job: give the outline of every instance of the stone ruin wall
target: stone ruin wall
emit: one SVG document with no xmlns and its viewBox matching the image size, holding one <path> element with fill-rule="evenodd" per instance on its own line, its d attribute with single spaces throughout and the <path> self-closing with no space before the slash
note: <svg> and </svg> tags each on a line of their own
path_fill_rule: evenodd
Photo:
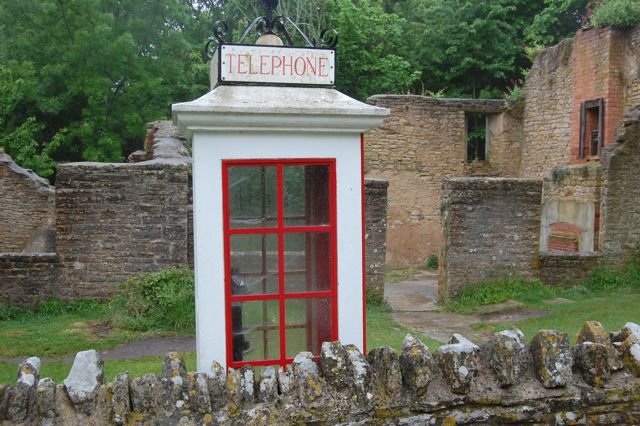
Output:
<svg viewBox="0 0 640 426">
<path fill-rule="evenodd" d="M 572 39 L 567 39 L 552 47 L 546 49 L 539 53 L 533 63 L 523 89 L 525 96 L 525 104 L 523 116 L 522 163 L 522 177 L 543 179 L 553 168 L 569 164 L 569 146 L 571 139 L 572 83 Z"/>
<path fill-rule="evenodd" d="M 519 149 L 514 142 L 520 133 L 520 124 L 508 114 L 502 112 L 505 103 L 500 100 L 472 100 L 433 98 L 409 95 L 375 95 L 367 101 L 373 105 L 389 108 L 392 113 L 381 126 L 365 134 L 365 172 L 367 177 L 383 179 L 389 181 L 387 264 L 393 266 L 424 266 L 430 254 L 440 255 L 443 239 L 440 215 L 441 187 L 443 180 L 457 176 L 510 174 L 514 173 L 514 164 L 518 164 Z M 488 163 L 469 165 L 466 160 L 466 123 L 465 112 L 485 113 L 491 116 L 490 132 L 496 148 L 491 147 Z"/>
<path fill-rule="evenodd" d="M 542 194 L 542 184 L 539 180 L 472 177 L 449 179 L 443 183 L 442 213 L 445 237 L 443 260 L 443 269 L 440 281 L 439 299 L 443 301 L 452 296 L 456 296 L 466 287 L 489 280 L 507 277 L 524 278 L 535 278 L 538 274 L 538 245 L 540 230 L 540 206 Z"/>
<path fill-rule="evenodd" d="M 41 361 L 33 356 L 19 365 L 16 386 L 0 385 L 0 425 L 56 424 L 73 425 L 140 425 L 147 424 L 218 425 L 322 424 L 327 425 L 461 425 L 497 424 L 571 425 L 639 424 L 640 420 L 640 325 L 629 323 L 611 335 L 597 321 L 589 321 L 582 327 L 575 345 L 570 345 L 568 334 L 544 329 L 527 342 L 520 330 L 512 329 L 497 333 L 480 347 L 455 333 L 449 343 L 432 352 L 414 336 L 406 335 L 400 355 L 389 348 L 375 348 L 365 356 L 354 346 L 333 342 L 323 343 L 320 355 L 316 360 L 308 351 L 298 354 L 287 368 L 265 368 L 256 373 L 250 366 L 226 371 L 215 361 L 208 372 L 188 373 L 183 359 L 176 353 L 166 354 L 161 377 L 150 374 L 135 379 L 123 372 L 109 383 L 104 383 L 104 365 L 94 350 L 78 353 L 68 377 L 60 384 L 39 375 Z"/>
<path fill-rule="evenodd" d="M 152 125 L 145 145 L 149 149 L 135 153 L 132 159 L 138 161 L 132 164 L 92 163 L 60 164 L 57 173 L 57 185 L 55 189 L 47 185 L 45 193 L 50 199 L 52 211 L 50 217 L 56 217 L 57 248 L 55 253 L 45 254 L 0 253 L 0 299 L 18 305 L 32 306 L 41 300 L 53 297 L 69 300 L 81 298 L 108 299 L 117 294 L 117 285 L 135 274 L 176 266 L 193 267 L 193 221 L 190 161 L 184 140 L 175 133 L 175 128 L 169 122 L 157 122 Z M 384 271 L 386 219 L 386 182 L 366 180 L 365 193 L 367 212 L 366 240 L 368 285 L 379 287 L 384 283 Z M 25 206 L 33 196 L 42 196 L 41 192 L 26 192 Z M 11 194 L 14 203 L 20 205 L 22 193 Z M 17 219 L 13 219 L 0 229 L 12 229 Z M 39 184 L 41 180 L 31 173 L 32 178 Z M 17 172 L 19 180 L 24 175 Z"/>
<path fill-rule="evenodd" d="M 0 211 L 0 223 L 4 224 L 0 229 L 0 253 L 51 252 L 55 251 L 55 238 L 52 232 L 55 226 L 54 213 L 54 189 L 47 180 L 40 177 L 31 171 L 23 169 L 14 162 L 11 157 L 0 150 L 0 200 L 2 200 L 2 207 Z"/>
<path fill-rule="evenodd" d="M 608 266 L 622 266 L 631 259 L 638 256 L 640 244 L 640 105 L 631 111 L 625 118 L 616 138 L 604 151 L 602 156 L 603 172 L 603 191 L 601 217 L 602 226 L 601 230 L 602 248 L 601 263 Z"/>
<path fill-rule="evenodd" d="M 366 251 L 365 255 L 366 265 L 366 280 L 368 289 L 374 289 L 380 292 L 384 291 L 385 268 L 387 236 L 387 198 L 388 182 L 383 180 L 365 179 L 365 243 Z"/>
<path fill-rule="evenodd" d="M 640 26 L 630 31 L 625 48 L 625 75 L 624 79 L 625 83 L 625 89 L 624 96 L 625 100 L 624 109 L 626 113 L 633 108 L 640 105 Z"/>
</svg>

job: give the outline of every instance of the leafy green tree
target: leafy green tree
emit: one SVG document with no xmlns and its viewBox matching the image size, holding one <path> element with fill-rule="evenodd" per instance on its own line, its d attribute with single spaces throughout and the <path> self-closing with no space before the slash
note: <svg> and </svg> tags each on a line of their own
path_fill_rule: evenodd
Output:
<svg viewBox="0 0 640 426">
<path fill-rule="evenodd" d="M 412 64 L 397 53 L 403 50 L 402 46 L 408 42 L 403 35 L 401 18 L 394 14 L 388 14 L 382 9 L 382 2 L 362 0 L 330 0 L 330 26 L 339 32 L 340 40 L 337 50 L 337 85 L 338 89 L 359 99 L 365 99 L 369 96 L 380 93 L 406 93 L 420 77 L 420 73 Z"/>
<path fill-rule="evenodd" d="M 573 36 L 577 30 L 587 23 L 587 10 L 590 0 L 544 0 L 544 9 L 534 17 L 533 21 L 525 33 L 527 40 L 530 42 L 541 45 L 550 45 L 555 44 L 565 38 Z"/>
<path fill-rule="evenodd" d="M 422 68 L 424 91 L 436 92 L 446 87 L 447 95 L 471 97 L 497 96 L 521 77 L 521 69 L 529 67 L 530 62 L 524 51 L 523 35 L 531 20 L 541 9 L 541 3 L 522 0 L 498 0 L 487 2 L 464 0 L 410 0 L 404 5 L 396 4 L 396 10 L 407 18 L 406 35 L 414 48 L 410 54 L 413 62 Z"/>
<path fill-rule="evenodd" d="M 176 0 L 145 2 L 134 0 L 4 0 L 0 5 L 0 60 L 0 98 L 9 100 L 0 103 L 0 146 L 22 164 L 47 177 L 53 175 L 55 161 L 85 160 L 96 161 L 122 161 L 126 153 L 138 148 L 144 134 L 145 123 L 168 116 L 171 103 L 192 98 L 206 92 L 207 68 L 201 59 L 200 45 L 189 39 L 186 30 L 193 24 L 197 11 L 187 3 Z"/>
</svg>

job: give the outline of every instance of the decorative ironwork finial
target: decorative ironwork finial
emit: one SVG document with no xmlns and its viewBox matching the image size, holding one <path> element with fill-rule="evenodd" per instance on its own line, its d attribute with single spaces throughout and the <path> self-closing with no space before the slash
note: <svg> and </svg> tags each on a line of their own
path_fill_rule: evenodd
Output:
<svg viewBox="0 0 640 426">
<path fill-rule="evenodd" d="M 266 10 L 265 16 L 259 16 L 252 21 L 243 33 L 237 43 L 241 45 L 253 29 L 259 37 L 266 34 L 271 34 L 285 39 L 289 46 L 294 45 L 291 35 L 286 27 L 289 26 L 293 28 L 295 32 L 304 42 L 307 47 L 323 47 L 332 49 L 335 48 L 338 42 L 338 32 L 333 29 L 326 29 L 321 32 L 319 43 L 313 43 L 299 27 L 287 16 L 273 16 L 275 10 L 278 6 L 280 0 L 260 0 L 261 7 Z M 211 58 L 215 49 L 211 49 L 212 43 L 222 44 L 229 43 L 229 26 L 223 21 L 217 21 L 213 27 L 214 36 L 209 38 L 208 42 L 205 48 L 207 55 Z"/>
</svg>

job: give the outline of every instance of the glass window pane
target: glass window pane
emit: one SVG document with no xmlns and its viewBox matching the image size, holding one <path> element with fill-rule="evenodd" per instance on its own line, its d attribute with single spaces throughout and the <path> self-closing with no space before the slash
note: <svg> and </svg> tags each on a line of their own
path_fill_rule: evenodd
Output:
<svg viewBox="0 0 640 426">
<path fill-rule="evenodd" d="M 286 293 L 317 291 L 327 291 L 331 289 L 331 241 L 329 233 L 286 233 L 284 239 L 285 286 Z"/>
<path fill-rule="evenodd" d="M 235 361 L 242 361 L 276 359 L 280 357 L 279 307 L 278 300 L 268 301 L 232 302 L 233 359 Z"/>
<path fill-rule="evenodd" d="M 250 228 L 273 227 L 277 226 L 277 182 L 275 166 L 230 166 L 228 170 L 229 215 L 231 228 Z"/>
<path fill-rule="evenodd" d="M 293 357 L 298 353 L 302 351 L 307 351 L 311 352 L 315 355 L 319 355 L 322 342 L 328 341 L 332 341 L 331 298 L 314 298 L 312 299 L 290 299 L 285 302 L 286 326 L 287 342 L 286 357 Z"/>
<path fill-rule="evenodd" d="M 231 261 L 231 282 L 233 295 L 254 294 L 272 294 L 278 292 L 278 239 L 276 234 L 251 234 L 249 235 L 232 235 L 230 239 Z"/>
<path fill-rule="evenodd" d="M 284 166 L 283 171 L 283 179 L 284 183 L 283 194 L 285 225 L 289 226 L 318 225 L 328 225 L 330 216 L 329 189 L 329 166 L 323 165 L 308 165 L 306 166 Z"/>
</svg>

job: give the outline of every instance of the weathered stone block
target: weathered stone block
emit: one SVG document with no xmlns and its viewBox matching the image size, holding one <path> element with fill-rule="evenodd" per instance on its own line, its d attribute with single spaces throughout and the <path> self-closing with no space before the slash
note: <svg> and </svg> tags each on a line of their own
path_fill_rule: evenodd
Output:
<svg viewBox="0 0 640 426">
<path fill-rule="evenodd" d="M 520 377 L 522 369 L 521 365 L 525 349 L 524 335 L 519 329 L 513 329 L 500 332 L 493 335 L 487 343 L 483 347 L 481 351 L 483 355 L 485 364 L 489 367 L 501 387 L 507 387 L 512 386 L 517 383 Z"/>
<path fill-rule="evenodd" d="M 578 344 L 590 342 L 601 344 L 607 348 L 608 363 L 610 371 L 616 371 L 622 369 L 623 365 L 612 343 L 609 335 L 600 322 L 596 321 L 586 321 L 577 337 L 577 342 Z"/>
<path fill-rule="evenodd" d="M 129 392 L 130 382 L 128 371 L 117 375 L 112 382 L 107 385 L 107 390 L 108 400 L 110 400 L 111 418 L 112 422 L 117 425 L 122 425 L 127 423 L 127 419 L 131 410 L 131 405 Z"/>
<path fill-rule="evenodd" d="M 70 399 L 76 408 L 89 415 L 94 411 L 96 403 L 96 398 L 99 387 L 104 381 L 103 362 L 95 350 L 90 350 L 77 353 L 69 375 L 63 382 L 66 391 Z"/>
<path fill-rule="evenodd" d="M 573 361 L 573 358 L 567 334 L 549 330 L 542 330 L 532 339 L 530 347 L 533 360 L 533 365 L 536 376 L 543 386 L 547 388 L 563 387 L 570 381 Z"/>
<path fill-rule="evenodd" d="M 373 380 L 373 392 L 375 400 L 378 405 L 385 403 L 401 394 L 402 390 L 402 376 L 399 358 L 395 351 L 388 347 L 380 347 L 372 350 L 368 353 L 367 358 L 371 368 Z"/>
<path fill-rule="evenodd" d="M 225 405 L 226 393 L 226 380 L 227 376 L 225 370 L 218 362 L 214 361 L 211 368 L 211 371 L 208 378 L 208 386 L 211 405 L 213 410 L 217 410 Z"/>
<path fill-rule="evenodd" d="M 479 366 L 479 347 L 462 336 L 458 334 L 454 334 L 448 345 L 442 346 L 436 350 L 436 358 L 443 375 L 451 390 L 457 394 L 465 394 L 469 392 L 472 381 L 478 370 Z"/>
<path fill-rule="evenodd" d="M 409 388 L 418 395 L 425 395 L 427 387 L 434 377 L 434 365 L 433 358 L 427 346 L 419 340 L 416 336 L 409 334 L 405 336 L 403 343 L 403 351 L 399 358 L 400 368 L 402 375 L 402 379 Z"/>
<path fill-rule="evenodd" d="M 55 400 L 56 384 L 54 380 L 49 378 L 39 380 L 37 388 L 37 399 L 38 415 L 42 421 L 43 424 L 52 424 L 57 414 L 55 404 Z"/>
<path fill-rule="evenodd" d="M 31 357 L 22 362 L 18 370 L 18 376 L 15 387 L 11 391 L 9 397 L 9 402 L 7 410 L 7 416 L 8 420 L 16 423 L 24 421 L 35 412 L 37 401 L 36 386 L 39 380 L 40 366 L 40 359 L 36 357 Z"/>
<path fill-rule="evenodd" d="M 258 391 L 258 400 L 265 402 L 271 402 L 275 400 L 278 396 L 278 384 L 276 371 L 273 367 L 269 367 L 261 370 Z"/>
<path fill-rule="evenodd" d="M 579 343 L 576 347 L 576 364 L 586 382 L 593 386 L 604 386 L 609 380 L 611 376 L 609 361 L 609 348 L 604 344 L 589 342 Z"/>
<path fill-rule="evenodd" d="M 130 392 L 131 408 L 134 413 L 155 413 L 162 405 L 163 394 L 160 381 L 155 374 L 147 374 L 147 375 L 134 379 L 130 384 Z"/>
<path fill-rule="evenodd" d="M 211 412 L 212 408 L 210 400 L 207 377 L 207 374 L 196 372 L 198 373 L 187 373 L 185 381 L 185 400 L 186 398 L 185 408 L 190 408 L 192 412 L 203 414 Z"/>
</svg>

